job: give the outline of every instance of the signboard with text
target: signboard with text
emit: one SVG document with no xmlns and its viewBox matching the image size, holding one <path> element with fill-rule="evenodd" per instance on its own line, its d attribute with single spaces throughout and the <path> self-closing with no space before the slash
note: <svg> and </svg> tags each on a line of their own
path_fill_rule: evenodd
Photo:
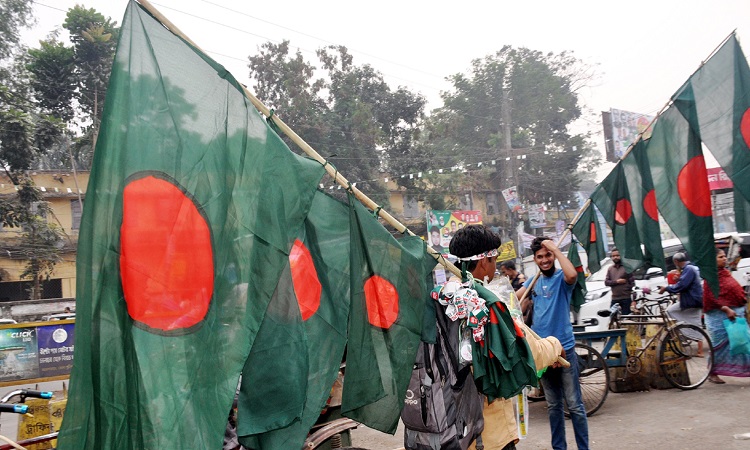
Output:
<svg viewBox="0 0 750 450">
<path fill-rule="evenodd" d="M 69 376 L 73 363 L 73 356 L 75 336 L 74 329 L 74 320 L 63 320 L 50 322 L 37 322 L 26 324 L 3 325 L 0 329 L 0 385 L 6 385 L 21 381 L 26 382 L 51 378 L 59 378 Z"/>
</svg>

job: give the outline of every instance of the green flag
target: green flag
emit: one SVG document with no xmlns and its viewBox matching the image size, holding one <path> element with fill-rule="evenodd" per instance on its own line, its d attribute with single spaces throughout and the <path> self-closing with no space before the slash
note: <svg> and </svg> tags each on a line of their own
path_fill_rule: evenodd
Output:
<svg viewBox="0 0 750 450">
<path fill-rule="evenodd" d="M 688 81 L 691 86 L 695 103 L 695 114 L 688 118 L 691 125 L 734 183 L 736 188 L 746 199 L 750 201 L 750 132 L 750 68 L 734 32 L 722 46 Z"/>
<path fill-rule="evenodd" d="M 128 3 L 113 68 L 81 226 L 77 260 L 77 341 L 67 410 L 58 443 L 60 449 L 106 449 L 221 448 L 228 415 L 242 369 L 269 308 L 270 301 L 304 221 L 323 171 L 321 164 L 293 155 L 244 97 L 241 85 L 222 67 L 167 30 L 135 2 Z"/>
<path fill-rule="evenodd" d="M 652 136 L 646 145 L 659 210 L 667 223 L 686 249 L 690 258 L 699 268 L 702 276 L 710 285 L 718 287 L 718 279 L 713 238 L 712 207 L 705 162 L 701 149 L 700 136 L 690 127 L 688 118 L 693 118 L 695 112 L 691 86 L 688 82 L 673 97 L 674 103 L 657 120 Z"/>
<path fill-rule="evenodd" d="M 622 257 L 622 263 L 630 273 L 641 266 L 644 259 L 640 244 L 640 238 L 631 200 L 622 162 L 618 162 L 613 169 L 598 186 L 591 195 L 592 201 L 604 217 L 612 231 L 614 242 Z"/>
<path fill-rule="evenodd" d="M 645 146 L 645 141 L 639 140 L 634 146 L 631 151 L 621 162 L 632 202 L 632 213 L 636 222 L 640 239 L 643 245 L 645 261 L 655 267 L 660 267 L 665 270 L 663 251 L 661 243 L 661 234 L 655 193 Z"/>
<path fill-rule="evenodd" d="M 351 308 L 349 319 L 345 382 L 342 403 L 342 414 L 375 429 L 393 434 L 396 430 L 421 335 L 424 305 L 429 297 L 431 283 L 428 278 L 436 263 L 426 252 L 426 244 L 420 237 L 408 236 L 396 241 L 360 203 L 350 199 L 351 251 Z"/>
<path fill-rule="evenodd" d="M 572 240 L 567 256 L 577 271 L 577 277 L 576 284 L 573 291 L 571 299 L 571 307 L 575 312 L 579 311 L 581 306 L 585 303 L 585 298 L 587 291 L 585 282 L 586 278 L 580 257 L 578 253 L 578 243 L 574 240 Z"/>
<path fill-rule="evenodd" d="M 315 196 L 303 229 L 294 245 L 250 354 L 244 366 L 238 406 L 238 434 L 243 445 L 251 449 L 268 449 L 301 448 L 309 430 L 314 424 L 325 407 L 342 359 L 346 343 L 347 325 L 350 303 L 348 206 L 318 191 Z"/>
<path fill-rule="evenodd" d="M 598 221 L 595 209 L 593 203 L 589 203 L 581 213 L 578 220 L 574 225 L 572 231 L 586 251 L 588 260 L 588 268 L 590 273 L 594 273 L 600 270 L 601 266 L 601 261 L 606 258 Z"/>
</svg>

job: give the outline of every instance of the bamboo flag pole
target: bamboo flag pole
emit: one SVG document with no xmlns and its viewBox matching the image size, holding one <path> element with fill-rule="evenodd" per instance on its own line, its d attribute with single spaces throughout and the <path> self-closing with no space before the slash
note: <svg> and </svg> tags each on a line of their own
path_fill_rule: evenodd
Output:
<svg viewBox="0 0 750 450">
<path fill-rule="evenodd" d="M 375 212 L 389 224 L 403 233 L 416 236 L 411 230 L 395 218 L 353 185 L 325 159 L 287 125 L 277 115 L 272 114 L 270 110 L 243 85 L 241 85 L 246 98 L 265 116 L 274 122 L 278 127 L 284 133 L 310 157 L 322 164 L 327 172 L 337 184 L 351 191 L 356 198 L 367 207 Z M 173 33 L 201 51 L 200 47 L 187 36 L 161 13 L 147 0 L 137 0 L 143 7 Z M 428 253 L 453 274 L 460 277 L 461 273 L 459 269 L 427 244 Z"/>
<path fill-rule="evenodd" d="M 352 192 L 359 201 L 372 210 L 377 212 L 379 216 L 396 229 L 414 236 L 415 234 L 353 185 L 333 167 L 316 151 L 298 135 L 276 115 L 272 115 L 270 110 L 243 85 L 243 92 L 250 102 L 265 116 L 271 120 L 294 142 L 309 156 L 325 166 L 326 170 L 336 183 Z M 148 0 L 136 0 L 169 30 L 196 48 L 200 50 L 199 46 L 189 38 L 156 9 Z M 462 272 L 453 264 L 436 251 L 429 245 L 427 245 L 428 253 L 453 274 L 460 277 Z M 558 362 L 566 368 L 571 364 L 562 357 L 558 357 Z M 530 331 L 537 337 L 536 333 Z"/>
</svg>

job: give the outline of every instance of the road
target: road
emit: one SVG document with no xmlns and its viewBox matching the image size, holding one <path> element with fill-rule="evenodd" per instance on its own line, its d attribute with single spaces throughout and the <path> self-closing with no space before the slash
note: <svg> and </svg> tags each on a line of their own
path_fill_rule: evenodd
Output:
<svg viewBox="0 0 750 450">
<path fill-rule="evenodd" d="M 596 449 L 634 449 L 655 448 L 688 450 L 699 449 L 750 449 L 750 440 L 736 440 L 733 435 L 750 433 L 750 378 L 736 378 L 724 377 L 728 384 L 718 385 L 707 383 L 692 392 L 673 389 L 626 393 L 609 393 L 605 403 L 595 415 L 589 418 L 590 446 Z M 533 449 L 550 449 L 550 437 L 545 402 L 530 403 L 529 436 L 517 445 L 520 450 Z M 372 450 L 391 450 L 403 447 L 403 432 L 401 428 L 392 436 L 361 427 L 353 433 L 353 445 Z M 567 439 L 569 448 L 576 449 L 571 423 L 567 421 Z"/>
</svg>

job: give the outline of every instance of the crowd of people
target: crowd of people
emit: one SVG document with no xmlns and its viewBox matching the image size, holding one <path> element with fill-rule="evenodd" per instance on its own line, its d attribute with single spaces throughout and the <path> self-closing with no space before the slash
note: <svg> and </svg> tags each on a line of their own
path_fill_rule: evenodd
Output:
<svg viewBox="0 0 750 450">
<path fill-rule="evenodd" d="M 536 363 L 548 366 L 540 380 L 545 393 L 553 449 L 567 449 L 564 405 L 568 408 L 577 449 L 589 449 L 588 424 L 579 381 L 578 359 L 569 356 L 570 367 L 563 367 L 556 361 L 555 356 L 574 355 L 575 340 L 570 319 L 571 298 L 577 278 L 577 271 L 571 262 L 552 240 L 540 236 L 532 242 L 531 250 L 540 274 L 536 279 L 526 279 L 511 260 L 499 263 L 498 272 L 507 277 L 518 298 L 523 298 L 522 307 L 528 316 L 532 332 L 525 333 L 534 358 L 545 359 Z M 677 252 L 672 258 L 677 270 L 673 273 L 669 284 L 659 289 L 661 293 L 668 292 L 677 296 L 678 300 L 668 308 L 668 312 L 675 320 L 705 327 L 710 335 L 714 364 L 708 379 L 713 383 L 722 384 L 726 382 L 719 376 L 750 377 L 750 355 L 731 353 L 724 322 L 746 317 L 747 311 L 746 293 L 727 268 L 727 258 L 723 249 L 717 249 L 716 262 L 719 272 L 719 291 L 717 296 L 701 278 L 699 268 L 691 263 L 686 254 Z M 469 262 L 468 269 L 477 281 L 491 282 L 495 274 L 495 256 L 477 257 L 489 254 L 499 246 L 500 238 L 484 225 L 470 225 L 457 231 L 450 243 L 450 252 L 461 260 Z M 485 450 L 501 450 L 514 449 L 519 437 L 510 400 L 498 399 L 484 405 L 484 429 L 481 442 Z M 613 264 L 609 267 L 605 281 L 612 291 L 612 305 L 618 304 L 623 314 L 635 313 L 632 293 L 634 278 L 622 264 L 619 250 L 613 249 L 610 255 Z M 541 354 L 539 341 L 553 349 L 553 357 Z M 699 347 L 698 358 L 704 350 Z"/>
</svg>

